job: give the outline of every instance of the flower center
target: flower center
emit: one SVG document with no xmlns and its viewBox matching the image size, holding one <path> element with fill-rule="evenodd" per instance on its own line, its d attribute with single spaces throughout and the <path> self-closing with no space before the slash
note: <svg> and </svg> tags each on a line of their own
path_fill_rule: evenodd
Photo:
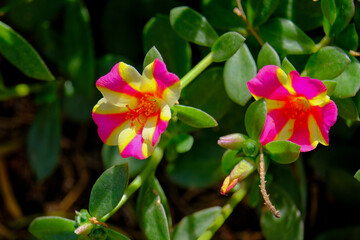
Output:
<svg viewBox="0 0 360 240">
<path fill-rule="evenodd" d="M 286 115 L 291 119 L 304 119 L 308 114 L 310 109 L 310 105 L 308 101 L 305 97 L 301 96 L 296 96 L 298 97 L 292 97 L 288 102 L 286 108 Z"/>
<path fill-rule="evenodd" d="M 127 117 L 127 119 L 132 119 L 131 125 L 133 128 L 134 124 L 134 120 L 138 121 L 141 125 L 145 125 L 147 118 L 153 114 L 158 110 L 159 106 L 157 99 L 152 95 L 150 94 L 143 94 L 138 100 L 138 104 L 135 109 L 131 109 L 128 105 L 126 106 L 129 110 Z"/>
</svg>

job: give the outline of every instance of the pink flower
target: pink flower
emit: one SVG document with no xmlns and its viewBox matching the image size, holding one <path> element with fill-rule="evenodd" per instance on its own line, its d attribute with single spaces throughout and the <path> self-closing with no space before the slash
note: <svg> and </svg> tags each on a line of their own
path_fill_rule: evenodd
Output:
<svg viewBox="0 0 360 240">
<path fill-rule="evenodd" d="M 324 84 L 319 80 L 306 77 L 300 77 L 298 72 L 293 71 L 287 76 L 283 70 L 276 66 L 269 65 L 262 68 L 254 78 L 248 82 L 248 88 L 256 100 L 261 98 L 265 98 L 267 109 L 267 115 L 264 128 L 260 138 L 260 143 L 264 145 L 272 141 L 281 140 L 288 140 L 301 146 L 300 152 L 305 152 L 313 150 L 320 143 L 327 146 L 329 143 L 329 128 L 333 126 L 337 119 L 337 108 L 335 104 L 327 95 L 327 90 Z"/>
<path fill-rule="evenodd" d="M 165 131 L 171 118 L 171 113 L 170 109 L 179 99 L 181 90 L 179 78 L 174 74 L 168 72 L 165 65 L 162 61 L 156 59 L 145 68 L 142 75 L 137 72 L 135 68 L 122 62 L 115 65 L 109 73 L 97 80 L 96 85 L 103 97 L 93 108 L 92 116 L 98 127 L 98 133 L 103 142 L 109 145 L 118 145 L 121 154 L 124 158 L 132 156 L 143 160 L 152 154 L 160 139 L 160 135 Z"/>
</svg>

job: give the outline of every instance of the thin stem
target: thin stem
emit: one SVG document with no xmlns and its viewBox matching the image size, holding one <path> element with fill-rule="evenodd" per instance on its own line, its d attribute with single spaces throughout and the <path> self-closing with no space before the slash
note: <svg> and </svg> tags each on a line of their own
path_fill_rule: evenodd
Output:
<svg viewBox="0 0 360 240">
<path fill-rule="evenodd" d="M 139 189 L 144 181 L 155 171 L 163 156 L 163 151 L 161 148 L 157 147 L 154 152 L 145 168 L 142 171 L 128 186 L 124 194 L 115 208 L 110 212 L 97 221 L 104 222 L 112 216 L 132 195 L 135 192 Z"/>
<path fill-rule="evenodd" d="M 185 88 L 189 83 L 193 80 L 203 71 L 213 62 L 212 56 L 212 52 L 211 52 L 206 56 L 192 69 L 180 80 L 181 84 L 181 89 Z"/>
<path fill-rule="evenodd" d="M 265 183 L 266 183 L 265 178 L 265 168 L 263 151 L 263 147 L 264 146 L 260 145 L 260 158 L 259 169 L 260 179 L 260 183 L 259 188 L 260 186 L 261 193 L 265 202 L 265 204 L 273 214 L 275 217 L 280 218 L 280 214 L 278 210 L 277 211 L 275 207 L 271 202 L 269 196 L 269 194 L 267 194 Z"/>
<path fill-rule="evenodd" d="M 247 28 L 256 39 L 261 46 L 265 45 L 264 44 L 263 40 L 261 38 L 257 33 L 254 28 L 250 25 L 248 21 L 244 11 L 242 7 L 241 0 L 236 0 L 238 8 L 236 8 L 233 10 L 235 14 L 242 18 L 245 23 L 247 27 Z"/>
<path fill-rule="evenodd" d="M 227 203 L 223 206 L 220 214 L 215 218 L 213 222 L 209 227 L 198 239 L 199 240 L 208 240 L 212 238 L 215 233 L 223 224 L 233 211 L 239 202 L 243 199 L 247 192 L 246 185 L 242 184 L 239 190 L 236 191 L 231 197 Z"/>
</svg>

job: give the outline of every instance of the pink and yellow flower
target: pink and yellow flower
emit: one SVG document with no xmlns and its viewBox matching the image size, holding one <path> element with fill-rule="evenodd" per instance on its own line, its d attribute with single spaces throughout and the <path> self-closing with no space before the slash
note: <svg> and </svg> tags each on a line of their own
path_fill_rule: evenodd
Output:
<svg viewBox="0 0 360 240">
<path fill-rule="evenodd" d="M 337 108 L 335 104 L 327 95 L 327 90 L 325 85 L 319 80 L 308 77 L 300 77 L 298 72 L 292 71 L 287 75 L 283 70 L 276 66 L 269 65 L 262 68 L 254 78 L 248 82 L 248 88 L 256 100 L 261 98 L 265 98 L 267 109 L 267 115 L 264 128 L 260 138 L 260 143 L 264 145 L 272 141 L 281 140 L 288 140 L 301 146 L 300 152 L 305 152 L 313 150 L 320 143 L 327 146 L 329 143 L 329 128 L 333 126 L 337 119 Z"/>
<path fill-rule="evenodd" d="M 174 74 L 168 72 L 165 65 L 162 61 L 156 59 L 144 69 L 141 76 L 135 68 L 122 62 L 115 65 L 109 73 L 97 80 L 96 85 L 103 96 L 94 107 L 92 112 L 92 116 L 98 127 L 98 133 L 102 141 L 109 145 L 118 145 L 122 157 L 135 157 L 139 159 L 144 159 L 152 154 L 160 139 L 160 135 L 165 131 L 171 118 L 171 112 L 170 108 L 179 100 L 181 90 L 179 78 Z"/>
</svg>

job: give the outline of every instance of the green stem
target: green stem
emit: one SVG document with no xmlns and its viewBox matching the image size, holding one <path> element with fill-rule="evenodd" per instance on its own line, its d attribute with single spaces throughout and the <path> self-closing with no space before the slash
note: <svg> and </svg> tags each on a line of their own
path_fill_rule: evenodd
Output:
<svg viewBox="0 0 360 240">
<path fill-rule="evenodd" d="M 243 199 L 247 192 L 246 185 L 242 184 L 239 190 L 238 190 L 234 193 L 233 194 L 227 203 L 223 206 L 220 214 L 215 218 L 213 222 L 209 227 L 198 239 L 199 240 L 208 240 L 212 238 L 212 237 L 218 229 L 222 226 L 225 221 L 230 215 L 239 202 Z"/>
<path fill-rule="evenodd" d="M 327 37 L 329 36 L 324 36 L 321 41 L 317 44 L 316 43 L 316 47 L 315 52 L 319 51 L 322 48 L 330 44 L 332 39 L 332 38 Z"/>
<path fill-rule="evenodd" d="M 213 62 L 212 56 L 212 52 L 211 52 L 203 58 L 196 66 L 192 69 L 180 80 L 181 84 L 181 89 L 185 88 L 189 83 L 193 80 L 203 71 Z"/>
<path fill-rule="evenodd" d="M 131 197 L 134 192 L 138 190 L 146 179 L 152 174 L 153 174 L 161 160 L 163 156 L 163 151 L 161 148 L 157 147 L 154 152 L 150 158 L 150 160 L 146 166 L 143 170 L 128 186 L 124 194 L 115 208 L 110 212 L 98 220 L 99 221 L 104 222 L 110 218 L 115 212 L 117 212 L 120 207 Z"/>
</svg>

